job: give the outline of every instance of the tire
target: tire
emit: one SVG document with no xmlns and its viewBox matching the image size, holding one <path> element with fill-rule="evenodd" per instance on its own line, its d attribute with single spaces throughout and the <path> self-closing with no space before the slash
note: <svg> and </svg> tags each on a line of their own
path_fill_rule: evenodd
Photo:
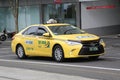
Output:
<svg viewBox="0 0 120 80">
<path fill-rule="evenodd" d="M 6 40 L 6 36 L 5 35 L 1 35 L 0 38 L 1 41 L 5 41 Z"/>
<path fill-rule="evenodd" d="M 91 60 L 96 60 L 100 57 L 98 56 L 92 56 L 88 58 Z"/>
<path fill-rule="evenodd" d="M 64 52 L 61 46 L 60 45 L 56 45 L 53 50 L 53 56 L 54 60 L 58 62 L 62 62 L 64 59 Z"/>
<path fill-rule="evenodd" d="M 19 45 L 16 50 L 16 54 L 19 59 L 25 59 L 27 56 L 26 57 L 25 52 L 23 46 Z"/>
</svg>

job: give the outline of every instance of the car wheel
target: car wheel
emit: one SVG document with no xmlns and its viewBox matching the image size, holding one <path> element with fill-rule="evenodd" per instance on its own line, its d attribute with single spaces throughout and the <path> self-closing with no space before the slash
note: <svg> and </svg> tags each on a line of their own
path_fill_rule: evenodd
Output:
<svg viewBox="0 0 120 80">
<path fill-rule="evenodd" d="M 25 59 L 26 57 L 24 49 L 21 45 L 19 45 L 16 50 L 16 53 L 19 59 Z"/>
<path fill-rule="evenodd" d="M 96 60 L 100 57 L 98 56 L 92 56 L 88 58 L 91 60 Z"/>
<path fill-rule="evenodd" d="M 53 53 L 53 58 L 56 60 L 54 61 L 61 62 L 64 60 L 64 53 L 62 47 L 60 45 L 56 45 L 54 48 Z"/>
<path fill-rule="evenodd" d="M 1 35 L 0 38 L 1 41 L 5 41 L 6 40 L 6 36 L 5 35 Z"/>
</svg>

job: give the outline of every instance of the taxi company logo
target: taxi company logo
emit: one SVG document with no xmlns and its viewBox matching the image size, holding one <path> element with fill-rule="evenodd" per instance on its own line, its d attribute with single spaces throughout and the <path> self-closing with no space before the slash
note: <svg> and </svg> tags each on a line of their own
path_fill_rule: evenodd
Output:
<svg viewBox="0 0 120 80">
<path fill-rule="evenodd" d="M 33 44 L 33 41 L 29 40 L 28 41 L 27 39 L 26 44 Z"/>
<path fill-rule="evenodd" d="M 39 41 L 41 40 L 38 41 L 39 47 L 43 47 L 42 46 L 46 48 L 49 48 L 50 46 L 50 42 L 48 41 Z"/>
</svg>

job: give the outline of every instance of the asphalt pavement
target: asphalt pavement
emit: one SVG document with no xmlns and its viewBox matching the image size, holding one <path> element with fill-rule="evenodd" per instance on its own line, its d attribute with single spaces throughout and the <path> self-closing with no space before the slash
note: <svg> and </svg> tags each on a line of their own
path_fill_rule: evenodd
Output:
<svg viewBox="0 0 120 80">
<path fill-rule="evenodd" d="M 98 80 L 96 79 L 88 78 L 80 76 L 74 76 L 62 74 L 57 73 L 53 73 L 41 71 L 31 70 L 29 69 L 15 68 L 10 67 L 0 66 L 0 80 Z M 1 41 L 0 44 L 0 48 L 5 48 L 9 46 L 10 48 L 11 39 L 7 39 L 6 41 Z"/>
<path fill-rule="evenodd" d="M 46 72 L 33 70 L 27 69 L 15 68 L 0 66 L 0 80 L 96 80 L 98 79 L 86 78 L 88 77 L 75 76 L 67 75 L 63 74 L 55 73 Z M 112 47 L 116 48 L 115 47 L 119 48 L 120 46 L 120 36 L 118 33 L 117 35 L 113 35 L 101 36 L 105 42 L 107 47 Z M 10 46 L 11 40 L 12 39 L 8 39 L 5 41 L 0 42 L 0 48 L 3 48 L 7 46 Z"/>
<path fill-rule="evenodd" d="M 112 35 L 102 36 L 102 37 L 105 42 L 107 47 L 120 47 L 120 34 L 114 34 L 116 35 Z"/>
</svg>

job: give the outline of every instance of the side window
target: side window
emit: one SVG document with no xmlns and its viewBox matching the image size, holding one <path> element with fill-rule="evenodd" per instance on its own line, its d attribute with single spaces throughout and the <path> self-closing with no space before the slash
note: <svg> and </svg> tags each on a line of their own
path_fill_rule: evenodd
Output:
<svg viewBox="0 0 120 80">
<path fill-rule="evenodd" d="M 36 35 L 36 30 L 37 32 L 38 27 L 33 27 L 35 26 L 31 27 L 24 32 L 23 34 L 26 35 Z"/>
<path fill-rule="evenodd" d="M 37 35 L 40 36 L 44 35 L 43 34 L 47 32 L 44 28 L 39 27 L 37 31 Z"/>
</svg>

